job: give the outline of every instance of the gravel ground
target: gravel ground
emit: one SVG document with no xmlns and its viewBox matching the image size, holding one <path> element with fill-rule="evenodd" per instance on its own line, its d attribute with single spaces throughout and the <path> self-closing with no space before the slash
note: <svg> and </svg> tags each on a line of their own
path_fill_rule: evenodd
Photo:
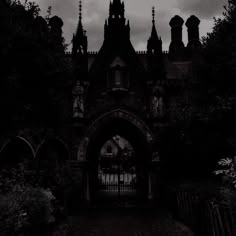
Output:
<svg viewBox="0 0 236 236">
<path fill-rule="evenodd" d="M 77 216 L 70 217 L 67 223 L 63 225 L 61 225 L 59 230 L 55 232 L 53 236 L 194 236 L 190 229 L 181 223 L 174 220 L 168 212 L 162 211 L 142 209 L 88 209 L 80 212 L 81 213 Z"/>
</svg>

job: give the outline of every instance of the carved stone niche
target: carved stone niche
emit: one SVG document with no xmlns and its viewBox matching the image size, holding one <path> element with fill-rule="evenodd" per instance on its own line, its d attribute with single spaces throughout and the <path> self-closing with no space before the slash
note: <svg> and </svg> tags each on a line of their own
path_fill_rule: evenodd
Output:
<svg viewBox="0 0 236 236">
<path fill-rule="evenodd" d="M 80 81 L 77 81 L 77 82 L 73 90 L 73 118 L 83 118 L 84 116 L 84 88 Z"/>
<path fill-rule="evenodd" d="M 153 118 L 158 118 L 162 116 L 163 114 L 163 104 L 164 106 L 163 97 L 163 93 L 164 95 L 163 88 L 161 86 L 157 85 L 155 85 L 152 90 L 151 100 L 150 103 L 150 107 L 151 113 Z"/>
<path fill-rule="evenodd" d="M 110 65 L 107 77 L 108 90 L 112 92 L 127 92 L 129 88 L 129 73 L 127 64 L 119 57 L 116 57 Z"/>
</svg>

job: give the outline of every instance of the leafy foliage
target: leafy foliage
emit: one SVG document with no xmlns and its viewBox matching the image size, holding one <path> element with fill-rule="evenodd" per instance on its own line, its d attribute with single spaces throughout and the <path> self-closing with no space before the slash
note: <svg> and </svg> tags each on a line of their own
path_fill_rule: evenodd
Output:
<svg viewBox="0 0 236 236">
<path fill-rule="evenodd" d="M 46 190 L 32 185 L 26 179 L 24 167 L 21 164 L 18 168 L 6 170 L 1 170 L 0 175 L 0 233 L 12 234 L 17 235 L 24 232 L 25 233 L 27 232 L 31 235 L 39 235 L 43 233 L 46 228 L 48 224 L 54 220 L 53 214 L 53 202 L 55 199 L 50 190 Z M 33 176 L 31 174 L 31 179 Z"/>
<path fill-rule="evenodd" d="M 213 31 L 207 35 L 207 37 L 203 38 L 203 43 L 205 56 L 208 67 L 206 71 L 205 71 L 209 81 L 209 83 L 212 87 L 216 87 L 218 91 L 224 92 L 235 91 L 236 87 L 235 79 L 236 71 L 236 34 L 235 30 L 236 24 L 236 0 L 228 0 L 228 4 L 224 8 L 223 17 L 218 19 L 214 18 L 214 24 Z"/>
<path fill-rule="evenodd" d="M 236 169 L 235 164 L 232 158 L 224 158 L 226 159 L 222 159 L 218 162 L 219 166 L 223 167 L 223 169 L 218 170 L 214 172 L 217 175 L 223 175 L 225 178 L 225 183 L 227 183 L 226 186 L 231 189 L 236 189 Z"/>
<path fill-rule="evenodd" d="M 29 14 L 33 16 L 34 17 L 38 17 L 40 12 L 40 10 L 39 5 L 34 2 L 33 2 L 26 0 L 25 0 L 24 4 L 20 3 L 22 2 L 18 0 L 13 0 L 11 1 L 10 2 L 10 3 L 12 7 L 22 6 L 26 9 L 25 10 L 29 12 Z"/>
<path fill-rule="evenodd" d="M 236 207 L 235 200 L 236 202 L 236 168 L 235 163 L 236 157 L 232 157 L 234 158 L 227 158 L 221 159 L 218 163 L 218 164 L 222 169 L 215 171 L 215 175 L 219 175 L 223 176 L 223 186 L 221 189 L 221 194 L 223 203 Z"/>
</svg>

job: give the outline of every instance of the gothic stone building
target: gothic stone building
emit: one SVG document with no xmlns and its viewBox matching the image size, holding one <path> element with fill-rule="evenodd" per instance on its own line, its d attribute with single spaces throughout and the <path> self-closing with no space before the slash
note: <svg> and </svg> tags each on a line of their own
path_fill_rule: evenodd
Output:
<svg viewBox="0 0 236 236">
<path fill-rule="evenodd" d="M 72 39 L 73 44 L 72 53 L 65 55 L 67 61 L 71 64 L 76 81 L 70 94 L 69 117 L 67 122 L 61 123 L 55 127 L 14 127 L 9 134 L 1 138 L 1 157 L 9 160 L 17 153 L 17 162 L 26 159 L 39 161 L 48 171 L 48 175 L 43 172 L 48 179 L 44 180 L 47 185 L 56 166 L 67 166 L 73 182 L 73 194 L 90 202 L 96 201 L 102 195 L 121 197 L 127 195 L 132 196 L 136 199 L 149 200 L 159 196 L 162 179 L 161 175 L 162 163 L 165 163 L 165 158 L 174 159 L 178 154 L 172 152 L 171 142 L 174 142 L 170 130 L 175 127 L 176 121 L 189 115 L 185 108 L 191 99 L 194 99 L 194 85 L 197 79 L 194 73 L 194 64 L 199 58 L 199 52 L 201 45 L 199 38 L 199 19 L 192 15 L 186 22 L 188 33 L 188 43 L 186 47 L 182 41 L 183 19 L 179 16 L 174 16 L 169 23 L 171 31 L 171 40 L 168 53 L 162 51 L 162 41 L 157 32 L 155 25 L 155 13 L 153 8 L 153 16 L 151 33 L 147 43 L 147 51 L 136 52 L 130 40 L 130 27 L 129 22 L 125 17 L 125 4 L 119 0 L 114 0 L 110 3 L 109 14 L 104 26 L 104 41 L 99 52 L 87 52 L 87 36 L 82 24 L 82 15 L 81 8 L 78 27 Z M 108 140 L 116 147 L 116 155 L 112 155 L 112 150 L 107 149 L 107 153 L 101 156 L 101 149 Z M 132 150 L 124 150 L 119 142 L 113 141 L 114 137 L 118 137 L 128 143 L 127 147 L 132 146 Z"/>
</svg>

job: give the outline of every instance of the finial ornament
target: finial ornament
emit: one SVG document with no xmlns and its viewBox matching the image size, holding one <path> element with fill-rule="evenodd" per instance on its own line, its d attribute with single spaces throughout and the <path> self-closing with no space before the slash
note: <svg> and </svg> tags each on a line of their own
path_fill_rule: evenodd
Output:
<svg viewBox="0 0 236 236">
<path fill-rule="evenodd" d="M 153 5 L 152 10 L 152 23 L 155 24 L 155 7 Z"/>
<path fill-rule="evenodd" d="M 82 21 L 82 1 L 80 0 L 79 3 L 79 20 Z"/>
</svg>

